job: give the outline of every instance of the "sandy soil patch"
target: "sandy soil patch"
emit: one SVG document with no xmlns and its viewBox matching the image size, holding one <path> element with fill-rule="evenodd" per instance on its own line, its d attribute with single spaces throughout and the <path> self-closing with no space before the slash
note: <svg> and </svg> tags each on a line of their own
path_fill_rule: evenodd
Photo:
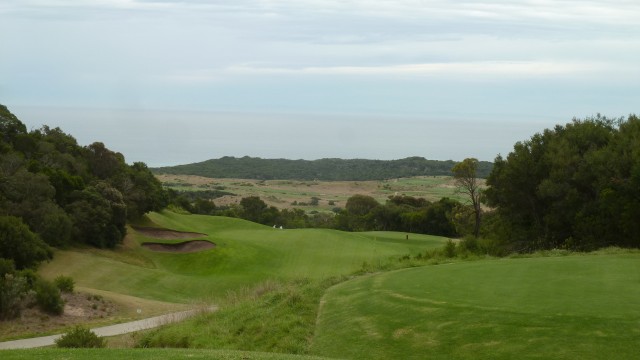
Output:
<svg viewBox="0 0 640 360">
<path fill-rule="evenodd" d="M 215 248 L 215 244 L 208 241 L 200 240 L 193 241 L 189 241 L 176 244 L 154 243 L 148 242 L 140 244 L 143 247 L 153 251 L 165 252 L 184 253 L 189 253 L 202 251 L 210 249 Z"/>
<path fill-rule="evenodd" d="M 75 292 L 77 293 L 63 293 L 62 297 L 65 302 L 64 313 L 58 316 L 46 314 L 33 304 L 27 304 L 23 309 L 19 318 L 8 321 L 0 322 L 0 339 L 6 339 L 21 334 L 37 334 L 78 324 L 104 321 L 115 316 L 121 309 L 113 302 L 99 295 Z"/>
</svg>

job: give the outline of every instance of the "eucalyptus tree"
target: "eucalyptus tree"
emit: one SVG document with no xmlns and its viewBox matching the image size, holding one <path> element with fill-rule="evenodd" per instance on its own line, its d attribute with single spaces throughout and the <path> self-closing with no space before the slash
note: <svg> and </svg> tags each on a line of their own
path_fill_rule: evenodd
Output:
<svg viewBox="0 0 640 360">
<path fill-rule="evenodd" d="M 478 237 L 480 229 L 481 217 L 481 205 L 480 201 L 481 191 L 477 176 L 478 160 L 474 158 L 467 158 L 457 164 L 451 169 L 454 177 L 458 192 L 467 195 L 472 207 L 474 215 L 474 227 L 473 231 L 474 237 Z"/>
</svg>

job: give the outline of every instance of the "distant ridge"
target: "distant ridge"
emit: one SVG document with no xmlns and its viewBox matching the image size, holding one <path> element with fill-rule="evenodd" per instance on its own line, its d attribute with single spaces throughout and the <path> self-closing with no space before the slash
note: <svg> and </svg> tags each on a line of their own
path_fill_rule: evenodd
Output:
<svg viewBox="0 0 640 360">
<path fill-rule="evenodd" d="M 240 158 L 232 157 L 224 157 L 196 163 L 167 167 L 153 168 L 151 172 L 158 174 L 195 175 L 213 178 L 231 178 L 273 180 L 313 180 L 336 181 L 353 181 L 382 180 L 402 177 L 451 175 L 451 168 L 457 163 L 453 161 L 428 160 L 422 157 L 412 157 L 396 160 L 340 159 L 332 158 L 313 160 L 264 159 L 245 156 Z M 480 161 L 477 176 L 486 179 L 492 168 L 493 162 Z"/>
</svg>

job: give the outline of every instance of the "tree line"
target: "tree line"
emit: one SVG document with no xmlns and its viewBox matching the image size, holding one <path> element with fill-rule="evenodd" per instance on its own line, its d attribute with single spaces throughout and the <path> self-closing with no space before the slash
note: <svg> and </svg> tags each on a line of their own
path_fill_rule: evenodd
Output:
<svg viewBox="0 0 640 360">
<path fill-rule="evenodd" d="M 460 192 L 466 195 L 468 201 L 463 204 L 447 199 L 432 203 L 425 200 L 408 197 L 392 197 L 384 205 L 369 196 L 357 195 L 350 198 L 345 208 L 330 214 L 307 215 L 301 210 L 279 210 L 268 206 L 258 198 L 243 199 L 239 207 L 223 209 L 201 202 L 191 210 L 203 209 L 209 213 L 240 217 L 265 224 L 278 223 L 292 227 L 325 227 L 349 231 L 382 230 L 414 232 L 448 236 L 468 236 L 463 244 L 466 248 L 496 255 L 558 248 L 572 250 L 587 251 L 609 246 L 640 247 L 640 119 L 635 115 L 614 119 L 599 115 L 585 119 L 574 119 L 570 122 L 535 134 L 529 139 L 515 144 L 513 150 L 504 158 L 498 155 L 486 180 L 486 189 L 480 189 L 476 178 L 482 177 L 481 162 L 472 158 L 453 164 L 448 171 L 455 178 Z"/>
<path fill-rule="evenodd" d="M 635 114 L 624 118 L 612 119 L 600 115 L 583 120 L 577 118 L 565 125 L 559 125 L 534 135 L 528 140 L 516 143 L 512 151 L 505 158 L 498 156 L 495 160 L 493 169 L 486 182 L 488 188 L 483 195 L 484 203 L 495 210 L 485 215 L 484 236 L 492 238 L 504 245 L 511 251 L 528 251 L 557 248 L 580 250 L 591 250 L 607 246 L 640 247 L 640 119 Z"/>
<path fill-rule="evenodd" d="M 447 161 L 428 160 L 422 157 L 412 157 L 396 160 L 336 159 L 304 160 L 272 159 L 264 159 L 245 156 L 240 158 L 232 157 L 224 157 L 197 163 L 169 167 L 153 168 L 152 171 L 157 174 L 196 175 L 213 178 L 233 178 L 270 180 L 274 179 L 287 180 L 354 181 L 381 180 L 404 177 L 451 175 L 451 168 L 457 163 L 451 160 Z M 493 163 L 483 161 L 478 163 L 477 175 L 483 178 L 489 175 Z"/>
<path fill-rule="evenodd" d="M 161 184 L 143 163 L 126 164 L 124 156 L 107 148 L 100 142 L 81 147 L 72 136 L 63 132 L 60 128 L 51 128 L 45 125 L 38 129 L 27 131 L 26 126 L 4 106 L 0 105 L 0 258 L 11 260 L 17 269 L 33 267 L 39 262 L 52 256 L 51 247 L 66 247 L 72 244 L 85 244 L 105 248 L 112 248 L 122 241 L 126 233 L 126 221 L 140 217 L 147 212 L 163 209 L 169 199 Z"/>
<path fill-rule="evenodd" d="M 170 192 L 171 197 L 170 202 L 174 210 L 197 214 L 224 216 L 240 218 L 270 226 L 289 228 L 328 228 L 346 231 L 396 231 L 429 234 L 454 237 L 465 231 L 470 226 L 468 206 L 446 197 L 435 202 L 409 196 L 391 196 L 383 205 L 371 196 L 355 194 L 347 200 L 344 210 L 336 207 L 332 213 L 321 212 L 308 213 L 301 209 L 279 209 L 273 206 L 268 206 L 260 197 L 252 196 L 242 198 L 238 205 L 218 207 L 209 199 L 194 199 L 187 197 L 182 193 Z"/>
</svg>

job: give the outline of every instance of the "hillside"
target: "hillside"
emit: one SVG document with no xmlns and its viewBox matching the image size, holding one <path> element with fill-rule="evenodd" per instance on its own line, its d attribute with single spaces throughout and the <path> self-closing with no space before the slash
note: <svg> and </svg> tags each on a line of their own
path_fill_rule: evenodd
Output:
<svg viewBox="0 0 640 360">
<path fill-rule="evenodd" d="M 451 160 L 446 161 L 428 160 L 422 157 L 412 157 L 396 160 L 338 159 L 303 160 L 271 159 L 255 158 L 246 156 L 241 158 L 229 157 L 207 160 L 202 162 L 168 167 L 152 168 L 152 172 L 157 174 L 195 175 L 213 178 L 221 178 L 298 180 L 352 181 L 381 180 L 406 177 L 451 175 L 451 168 L 457 163 Z M 479 163 L 478 176 L 484 179 L 488 176 L 494 164 L 484 161 Z"/>
</svg>

